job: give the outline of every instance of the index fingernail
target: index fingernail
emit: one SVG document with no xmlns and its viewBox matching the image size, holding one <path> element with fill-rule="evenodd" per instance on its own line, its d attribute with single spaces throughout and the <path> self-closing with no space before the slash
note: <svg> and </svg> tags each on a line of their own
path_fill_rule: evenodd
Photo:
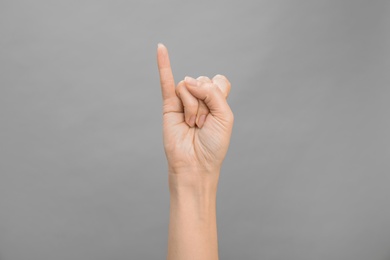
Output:
<svg viewBox="0 0 390 260">
<path fill-rule="evenodd" d="M 198 82 L 197 80 L 191 77 L 187 77 L 189 76 L 185 77 L 185 82 L 192 86 L 197 86 Z"/>
</svg>

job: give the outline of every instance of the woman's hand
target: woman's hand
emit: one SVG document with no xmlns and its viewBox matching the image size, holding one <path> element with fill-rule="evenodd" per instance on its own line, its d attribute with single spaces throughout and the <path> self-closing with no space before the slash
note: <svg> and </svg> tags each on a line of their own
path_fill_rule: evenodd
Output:
<svg viewBox="0 0 390 260">
<path fill-rule="evenodd" d="M 175 87 L 167 50 L 164 45 L 159 45 L 157 54 L 163 100 L 163 130 L 164 146 L 169 168 L 170 208 L 170 215 L 167 260 L 193 259 L 218 260 L 218 247 L 216 217 L 216 195 L 220 169 L 228 148 L 233 124 L 233 113 L 225 100 L 230 90 L 230 82 L 223 76 L 217 75 L 211 80 L 206 77 L 195 79 L 187 77 Z"/>
<path fill-rule="evenodd" d="M 233 114 L 226 100 L 230 90 L 230 84 L 226 77 L 219 75 L 215 76 L 212 80 L 205 77 L 201 77 L 197 79 L 186 77 L 184 81 L 179 82 L 178 86 L 175 89 L 175 84 L 166 47 L 159 43 L 157 54 L 158 64 L 163 102 L 163 132 L 164 146 L 169 168 L 169 174 L 204 173 L 212 173 L 219 172 L 228 149 L 234 118 Z"/>
</svg>

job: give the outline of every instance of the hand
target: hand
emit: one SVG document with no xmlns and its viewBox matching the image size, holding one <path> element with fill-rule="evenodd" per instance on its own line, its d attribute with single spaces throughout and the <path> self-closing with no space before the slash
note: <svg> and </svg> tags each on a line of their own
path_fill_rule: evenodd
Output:
<svg viewBox="0 0 390 260">
<path fill-rule="evenodd" d="M 180 174 L 194 172 L 203 172 L 208 173 L 219 172 L 228 149 L 234 118 L 232 111 L 227 103 L 226 98 L 230 90 L 230 83 L 224 76 L 218 75 L 211 80 L 204 77 L 196 79 L 186 77 L 185 81 L 181 81 L 176 88 L 166 47 L 160 44 L 157 51 L 158 64 L 163 102 L 163 132 L 164 146 L 169 168 L 169 173 Z M 202 115 L 206 115 L 203 123 Z M 195 105 L 198 98 L 198 106 Z M 198 127 L 194 126 L 196 121 Z M 196 116 L 195 121 L 193 116 Z"/>
<path fill-rule="evenodd" d="M 185 121 L 190 127 L 194 127 L 195 123 L 199 128 L 203 128 L 202 127 L 206 118 L 209 113 L 209 109 L 202 99 L 200 100 L 194 97 L 187 89 L 186 85 L 184 81 L 183 81 L 178 84 L 176 90 L 176 94 L 181 100 L 184 105 L 184 111 Z M 216 75 L 212 80 L 207 77 L 203 76 L 198 77 L 197 80 L 200 82 L 209 83 L 213 83 L 217 85 L 221 89 L 226 99 L 230 91 L 230 84 L 228 80 L 224 76 L 220 75 Z"/>
</svg>

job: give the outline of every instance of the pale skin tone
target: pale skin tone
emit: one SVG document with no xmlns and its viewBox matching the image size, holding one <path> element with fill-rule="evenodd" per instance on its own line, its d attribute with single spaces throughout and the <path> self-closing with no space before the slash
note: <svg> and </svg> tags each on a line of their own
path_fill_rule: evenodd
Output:
<svg viewBox="0 0 390 260">
<path fill-rule="evenodd" d="M 175 85 L 167 49 L 160 43 L 157 50 L 157 57 L 163 101 L 163 134 L 164 148 L 168 163 L 169 188 L 170 192 L 170 218 L 168 236 L 168 247 L 167 260 L 214 260 L 218 259 L 218 247 L 216 217 L 216 194 L 221 167 L 229 146 L 234 117 L 226 99 L 230 91 L 230 84 L 225 76 L 217 75 L 211 79 L 203 76 L 196 79 L 189 77 Z"/>
</svg>

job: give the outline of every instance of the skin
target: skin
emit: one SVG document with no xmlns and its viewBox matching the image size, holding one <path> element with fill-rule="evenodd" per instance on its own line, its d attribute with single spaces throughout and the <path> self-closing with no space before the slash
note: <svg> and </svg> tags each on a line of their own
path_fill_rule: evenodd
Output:
<svg viewBox="0 0 390 260">
<path fill-rule="evenodd" d="M 158 44 L 157 57 L 163 103 L 163 134 L 164 148 L 168 163 L 168 169 L 170 197 L 170 219 L 168 237 L 168 260 L 189 260 L 193 259 L 212 260 L 218 259 L 218 249 L 216 215 L 216 195 L 221 166 L 227 152 L 233 127 L 234 116 L 226 100 L 231 88 L 230 83 L 225 76 L 217 75 L 211 79 L 203 76 L 196 79 L 189 77 L 175 85 L 167 49 L 164 45 Z"/>
</svg>

